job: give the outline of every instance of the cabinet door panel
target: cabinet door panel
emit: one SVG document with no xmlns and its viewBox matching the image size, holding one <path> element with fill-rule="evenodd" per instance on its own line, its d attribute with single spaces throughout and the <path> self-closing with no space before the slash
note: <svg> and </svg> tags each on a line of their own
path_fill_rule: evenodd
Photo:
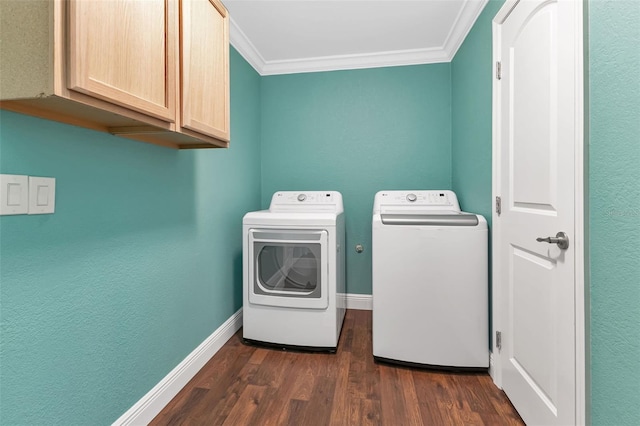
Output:
<svg viewBox="0 0 640 426">
<path fill-rule="evenodd" d="M 177 19 L 174 2 L 170 0 L 120 0 L 98 1 L 71 0 L 69 4 L 69 88 L 170 122 L 175 121 L 176 94 L 175 79 L 176 42 L 175 37 Z"/>
<path fill-rule="evenodd" d="M 182 108 L 181 124 L 184 128 L 223 140 L 229 141 L 229 41 L 228 14 L 223 5 L 217 0 L 182 0 L 181 48 Z"/>
</svg>

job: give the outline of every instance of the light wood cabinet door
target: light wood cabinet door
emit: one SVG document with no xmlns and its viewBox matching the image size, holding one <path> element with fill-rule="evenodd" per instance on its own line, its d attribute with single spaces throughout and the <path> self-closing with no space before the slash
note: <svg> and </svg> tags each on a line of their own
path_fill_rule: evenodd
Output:
<svg viewBox="0 0 640 426">
<path fill-rule="evenodd" d="M 193 131 L 225 141 L 229 141 L 229 35 L 228 12 L 218 0 L 182 0 L 181 5 L 181 78 L 182 95 L 181 116 L 181 126 L 184 132 Z"/>
<path fill-rule="evenodd" d="M 0 0 L 0 18 L 2 29 L 0 48 L 0 64 L 0 108 L 101 131 L 127 138 L 174 148 L 216 148 L 229 146 L 229 29 L 227 10 L 218 0 Z"/>
<path fill-rule="evenodd" d="M 119 0 L 95 1 L 71 0 L 69 4 L 68 58 L 68 89 L 79 92 L 171 122 L 176 119 L 176 65 L 177 49 L 176 30 L 178 21 L 176 0 Z"/>
</svg>

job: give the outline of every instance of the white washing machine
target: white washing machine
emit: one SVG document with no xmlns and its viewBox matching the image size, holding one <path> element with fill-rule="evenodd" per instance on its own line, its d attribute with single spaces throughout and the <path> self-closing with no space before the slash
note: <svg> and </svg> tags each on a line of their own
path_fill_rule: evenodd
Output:
<svg viewBox="0 0 640 426">
<path fill-rule="evenodd" d="M 274 193 L 268 210 L 247 213 L 243 219 L 243 337 L 246 342 L 301 349 L 335 352 L 339 339 L 345 313 L 345 231 L 342 196 L 338 191 L 285 192 Z"/>
<path fill-rule="evenodd" d="M 375 195 L 372 228 L 373 355 L 376 360 L 406 364 L 414 366 L 455 369 L 486 369 L 489 365 L 488 298 L 488 232 L 486 220 L 480 215 L 461 212 L 456 195 L 450 191 L 381 191 Z"/>
</svg>

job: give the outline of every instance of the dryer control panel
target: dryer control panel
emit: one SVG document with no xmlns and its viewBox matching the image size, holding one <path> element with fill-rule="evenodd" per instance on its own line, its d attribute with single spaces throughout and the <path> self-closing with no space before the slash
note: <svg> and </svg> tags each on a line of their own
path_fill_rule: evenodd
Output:
<svg viewBox="0 0 640 426">
<path fill-rule="evenodd" d="M 272 198 L 269 210 L 274 211 L 343 211 L 343 205 L 341 193 L 334 191 L 281 191 L 274 193 Z"/>
</svg>

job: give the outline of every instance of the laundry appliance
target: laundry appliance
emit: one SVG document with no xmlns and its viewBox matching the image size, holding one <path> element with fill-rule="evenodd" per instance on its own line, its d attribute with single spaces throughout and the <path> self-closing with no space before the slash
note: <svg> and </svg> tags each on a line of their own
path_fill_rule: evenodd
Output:
<svg viewBox="0 0 640 426">
<path fill-rule="evenodd" d="M 335 191 L 308 191 L 304 192 L 283 191 L 274 193 L 268 210 L 247 213 L 243 219 L 243 337 L 246 343 L 260 343 L 273 346 L 332 352 L 336 352 L 345 313 L 345 230 L 342 195 Z"/>
<path fill-rule="evenodd" d="M 376 360 L 400 363 L 414 366 L 453 369 L 487 369 L 489 364 L 488 301 L 488 233 L 486 220 L 482 216 L 461 211 L 456 195 L 451 191 L 382 191 L 375 194 L 372 227 L 372 286 L 373 306 L 372 319 L 373 355 Z"/>
</svg>

